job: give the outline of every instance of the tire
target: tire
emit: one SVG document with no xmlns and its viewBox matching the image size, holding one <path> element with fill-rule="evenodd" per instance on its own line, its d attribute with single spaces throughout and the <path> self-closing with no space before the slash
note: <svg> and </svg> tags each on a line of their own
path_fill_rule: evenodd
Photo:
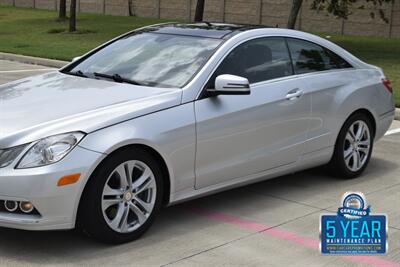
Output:
<svg viewBox="0 0 400 267">
<path fill-rule="evenodd" d="M 153 222 L 162 205 L 163 193 L 163 180 L 161 168 L 155 158 L 146 150 L 139 148 L 127 148 L 114 153 L 104 160 L 91 176 L 86 186 L 82 197 L 78 214 L 78 224 L 82 231 L 100 242 L 118 244 L 128 242 L 137 239 L 146 232 Z"/>
<path fill-rule="evenodd" d="M 367 166 L 369 162 L 373 149 L 374 137 L 372 122 L 370 118 L 363 113 L 355 113 L 348 118 L 344 124 L 338 136 L 335 146 L 334 153 L 330 162 L 329 165 L 331 173 L 338 177 L 345 179 L 351 179 L 360 176 Z M 361 138 L 358 136 L 353 137 L 350 131 L 355 135 L 362 124 L 365 130 Z M 357 157 L 360 161 L 358 165 Z M 352 144 L 351 140 L 355 141 Z M 354 155 L 355 152 L 358 155 Z"/>
</svg>

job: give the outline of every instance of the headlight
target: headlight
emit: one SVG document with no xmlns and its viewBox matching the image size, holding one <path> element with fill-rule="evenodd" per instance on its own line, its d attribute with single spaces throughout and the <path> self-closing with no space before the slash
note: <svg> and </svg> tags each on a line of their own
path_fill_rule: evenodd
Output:
<svg viewBox="0 0 400 267">
<path fill-rule="evenodd" d="M 18 164 L 17 168 L 21 169 L 24 168 L 29 168 L 42 166 L 51 164 L 59 161 L 65 157 L 79 142 L 84 136 L 84 133 L 80 132 L 72 132 L 53 136 L 42 139 L 32 146 L 24 156 Z"/>
<path fill-rule="evenodd" d="M 2 168 L 6 167 L 12 163 L 24 149 L 26 146 L 27 145 L 24 145 L 20 146 L 7 149 L 1 150 L 0 151 L 0 168 Z"/>
</svg>

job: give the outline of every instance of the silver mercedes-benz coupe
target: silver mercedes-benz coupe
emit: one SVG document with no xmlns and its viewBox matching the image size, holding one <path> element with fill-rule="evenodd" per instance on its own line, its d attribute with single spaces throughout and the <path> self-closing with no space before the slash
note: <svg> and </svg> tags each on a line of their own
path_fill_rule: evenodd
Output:
<svg viewBox="0 0 400 267">
<path fill-rule="evenodd" d="M 78 58 L 61 70 L 12 82 L 0 87 L 0 226 L 27 230 L 82 229 L 91 236 L 104 242 L 121 243 L 136 239 L 149 228 L 161 207 L 230 188 L 325 164 L 339 177 L 352 178 L 360 175 L 368 165 L 374 142 L 384 135 L 394 118 L 394 104 L 390 82 L 379 68 L 365 63 L 333 43 L 317 36 L 293 30 L 239 25 L 205 23 L 193 24 L 178 24 L 170 23 L 137 29 L 114 39 Z"/>
</svg>

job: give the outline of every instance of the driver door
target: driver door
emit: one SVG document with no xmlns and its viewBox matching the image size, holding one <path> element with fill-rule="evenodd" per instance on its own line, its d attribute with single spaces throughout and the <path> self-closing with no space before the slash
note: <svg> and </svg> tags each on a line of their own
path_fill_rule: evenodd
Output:
<svg viewBox="0 0 400 267">
<path fill-rule="evenodd" d="M 223 61 L 212 76 L 207 86 L 212 89 L 216 76 L 223 74 L 230 74 L 247 78 L 251 85 L 251 95 L 222 95 L 211 97 L 205 95 L 195 102 L 195 108 L 197 135 L 196 168 L 196 189 L 230 181 L 279 167 L 288 167 L 296 162 L 302 153 L 307 135 L 309 117 L 311 112 L 311 96 L 307 93 L 302 78 L 293 76 L 293 68 L 284 38 L 276 37 L 268 37 L 250 40 L 236 47 Z"/>
</svg>

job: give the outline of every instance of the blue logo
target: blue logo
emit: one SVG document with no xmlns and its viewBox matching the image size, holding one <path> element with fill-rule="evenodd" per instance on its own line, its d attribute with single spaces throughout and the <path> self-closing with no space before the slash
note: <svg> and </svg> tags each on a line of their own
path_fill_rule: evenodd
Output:
<svg viewBox="0 0 400 267">
<path fill-rule="evenodd" d="M 370 206 L 369 206 L 365 209 L 364 210 L 365 204 L 365 198 L 363 194 L 361 193 L 348 193 L 343 196 L 342 205 L 342 207 L 338 208 L 338 213 L 337 211 L 338 216 L 347 217 L 345 218 L 352 219 L 356 219 L 360 218 L 364 216 L 368 216 L 370 212 Z"/>
<path fill-rule="evenodd" d="M 387 250 L 387 219 L 385 214 L 370 214 L 371 206 L 367 206 L 365 196 L 359 192 L 349 192 L 344 194 L 342 201 L 342 206 L 338 208 L 337 214 L 327 214 L 321 215 L 320 224 L 320 249 L 322 254 L 384 254 Z"/>
</svg>

